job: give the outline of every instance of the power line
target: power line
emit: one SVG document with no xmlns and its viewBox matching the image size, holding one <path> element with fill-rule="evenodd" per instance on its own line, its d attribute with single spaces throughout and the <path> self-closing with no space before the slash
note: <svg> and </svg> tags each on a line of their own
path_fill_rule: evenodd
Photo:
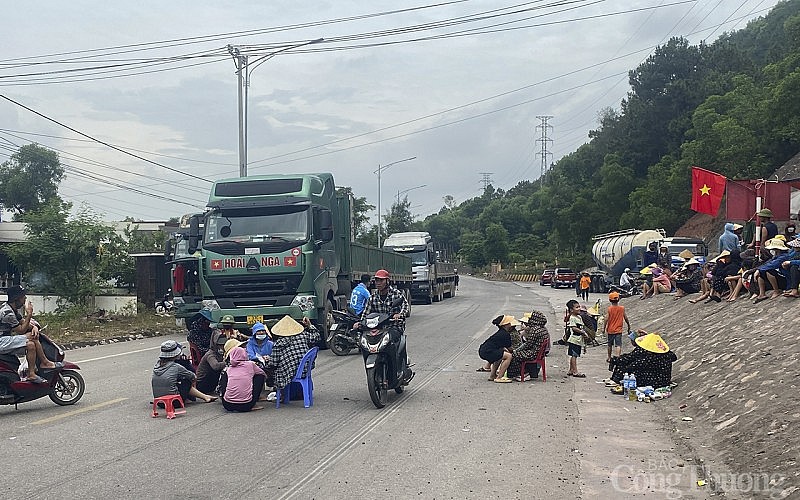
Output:
<svg viewBox="0 0 800 500">
<path fill-rule="evenodd" d="M 130 152 L 77 130 L 37 111 L 0 93 L 0 97 L 41 117 L 71 131 L 117 151 L 146 162 L 171 171 L 196 179 L 211 183 L 212 181 L 159 163 L 136 154 Z"/>
</svg>

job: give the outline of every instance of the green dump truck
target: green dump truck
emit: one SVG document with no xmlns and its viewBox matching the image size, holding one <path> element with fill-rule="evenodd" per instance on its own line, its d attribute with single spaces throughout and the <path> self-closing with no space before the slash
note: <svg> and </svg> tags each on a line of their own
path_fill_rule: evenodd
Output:
<svg viewBox="0 0 800 500">
<path fill-rule="evenodd" d="M 332 173 L 255 176 L 220 180 L 213 185 L 205 213 L 190 215 L 187 226 L 179 229 L 170 262 L 173 267 L 173 291 L 176 307 L 176 320 L 185 322 L 204 306 L 210 309 L 215 322 L 228 313 L 234 317 L 236 329 L 247 330 L 254 322 L 280 318 L 287 314 L 295 318 L 308 317 L 316 324 L 326 340 L 331 320 L 330 309 L 345 309 L 351 292 L 362 274 L 372 274 L 382 267 L 391 273 L 393 283 L 409 296 L 412 278 L 410 258 L 397 253 L 355 243 L 351 193 L 336 190 Z"/>
</svg>

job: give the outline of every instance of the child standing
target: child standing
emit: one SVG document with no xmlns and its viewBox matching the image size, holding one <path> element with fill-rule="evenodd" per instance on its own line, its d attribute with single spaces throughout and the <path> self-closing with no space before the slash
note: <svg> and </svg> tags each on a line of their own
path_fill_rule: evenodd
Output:
<svg viewBox="0 0 800 500">
<path fill-rule="evenodd" d="M 577 365 L 577 359 L 580 355 L 584 345 L 584 326 L 583 321 L 580 315 L 580 303 L 576 300 L 569 300 L 566 305 L 569 315 L 567 326 L 570 334 L 567 341 L 569 361 L 569 371 L 566 375 L 584 379 L 586 375 L 578 372 Z"/>
<path fill-rule="evenodd" d="M 588 273 L 582 272 L 580 279 L 580 296 L 584 301 L 588 301 L 589 296 L 589 292 L 591 281 L 591 279 Z"/>
<path fill-rule="evenodd" d="M 619 305 L 620 296 L 618 292 L 614 291 L 609 294 L 609 300 L 611 303 L 607 310 L 606 319 L 604 326 L 604 331 L 607 337 L 608 353 L 607 362 L 611 362 L 613 348 L 615 352 L 614 356 L 618 357 L 621 355 L 622 345 L 623 321 L 627 326 L 628 331 L 631 331 L 631 326 L 628 318 L 626 314 L 624 306 Z"/>
</svg>

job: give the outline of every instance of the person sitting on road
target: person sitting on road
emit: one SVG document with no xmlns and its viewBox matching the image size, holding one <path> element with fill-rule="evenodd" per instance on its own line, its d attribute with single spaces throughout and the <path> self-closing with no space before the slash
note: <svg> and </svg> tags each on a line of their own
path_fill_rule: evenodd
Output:
<svg viewBox="0 0 800 500">
<path fill-rule="evenodd" d="M 7 293 L 8 297 L 7 301 L 0 309 L 0 354 L 13 354 L 17 356 L 25 355 L 28 366 L 28 375 L 27 380 L 34 383 L 47 383 L 47 380 L 37 374 L 37 361 L 39 370 L 51 369 L 59 366 L 46 357 L 39 339 L 39 326 L 32 317 L 33 313 L 33 304 L 27 300 L 26 291 L 20 286 L 12 286 Z M 24 315 L 20 314 L 18 310 L 24 307 Z"/>
<path fill-rule="evenodd" d="M 658 333 L 648 333 L 639 329 L 638 336 L 633 340 L 634 349 L 630 352 L 617 357 L 612 357 L 611 364 L 614 368 L 610 379 L 620 385 L 626 373 L 635 374 L 637 387 L 650 386 L 656 388 L 669 387 L 671 383 L 672 365 L 677 360 L 677 356 L 672 352 L 667 344 Z"/>
<path fill-rule="evenodd" d="M 246 345 L 246 349 L 249 361 L 254 361 L 262 367 L 266 365 L 266 361 L 272 352 L 273 342 L 269 337 L 269 333 L 266 326 L 260 322 L 256 322 L 252 328 L 252 334 Z"/>
<path fill-rule="evenodd" d="M 711 281 L 714 269 L 716 269 L 716 259 L 711 259 L 701 266 L 702 279 L 700 281 L 700 294 L 699 296 L 689 300 L 690 303 L 696 303 L 708 299 L 711 295 L 712 290 L 711 285 Z"/>
<path fill-rule="evenodd" d="M 368 274 L 362 274 L 359 283 L 352 291 L 350 296 L 349 305 L 355 315 L 360 316 L 370 298 L 371 294 L 368 287 L 372 277 Z"/>
<path fill-rule="evenodd" d="M 189 328 L 187 338 L 189 342 L 199 353 L 200 358 L 208 351 L 210 343 L 212 331 L 211 325 L 212 319 L 211 311 L 204 307 L 189 320 Z M 199 362 L 199 359 L 194 362 Z"/>
<path fill-rule="evenodd" d="M 196 387 L 200 392 L 207 394 L 211 394 L 215 392 L 219 382 L 220 376 L 226 365 L 223 351 L 224 345 L 228 340 L 224 334 L 220 330 L 215 330 L 212 334 L 210 348 L 202 357 L 196 371 L 197 380 Z"/>
<path fill-rule="evenodd" d="M 722 251 L 716 258 L 716 264 L 712 272 L 711 285 L 711 292 L 709 297 L 706 301 L 720 302 L 727 294 L 731 293 L 732 289 L 729 285 L 727 279 L 730 276 L 736 276 L 740 273 L 741 265 L 740 253 L 737 249 L 732 252 Z"/>
<path fill-rule="evenodd" d="M 786 289 L 783 294 L 784 297 L 796 298 L 800 297 L 800 293 L 798 289 L 800 285 L 800 257 L 796 256 L 789 260 L 787 260 L 781 263 L 781 266 L 786 273 L 787 279 Z M 800 236 L 790 239 L 786 245 L 796 251 L 800 250 Z"/>
<path fill-rule="evenodd" d="M 234 328 L 235 320 L 233 316 L 228 314 L 223 316 L 217 324 L 216 328 L 228 339 L 236 339 L 241 341 L 245 341 L 248 339 L 246 335 L 244 335 L 238 330 Z"/>
<path fill-rule="evenodd" d="M 170 395 L 180 395 L 184 402 L 198 398 L 208 402 L 216 401 L 217 397 L 208 395 L 198 390 L 193 384 L 196 378 L 195 374 L 187 367 L 188 361 L 182 354 L 182 349 L 179 343 L 173 340 L 168 340 L 161 344 L 159 359 L 153 369 L 151 383 L 154 398 Z"/>
<path fill-rule="evenodd" d="M 760 265 L 755 273 L 759 294 L 753 299 L 753 303 L 757 303 L 767 299 L 781 296 L 787 285 L 787 276 L 785 268 L 781 265 L 786 261 L 790 261 L 799 254 L 795 251 L 788 248 L 781 238 L 777 237 L 766 242 L 765 248 L 771 252 L 772 259 Z M 769 289 L 773 291 L 768 297 L 765 292 Z"/>
<path fill-rule="evenodd" d="M 542 344 L 546 349 L 549 342 L 549 333 L 546 327 L 547 320 L 544 314 L 535 310 L 530 313 L 526 313 L 519 321 L 524 324 L 522 331 L 522 341 L 517 348 L 512 350 L 512 358 L 507 371 L 509 376 L 517 381 L 521 381 L 521 370 L 522 362 L 536 360 L 541 354 Z M 532 363 L 526 365 L 526 370 L 529 376 L 533 379 L 538 378 L 539 368 L 538 364 Z"/>
<path fill-rule="evenodd" d="M 253 361 L 248 360 L 248 354 L 242 347 L 233 346 L 228 354 L 230 361 L 230 365 L 221 375 L 219 384 L 223 407 L 228 411 L 237 412 L 246 412 L 263 409 L 255 406 L 259 400 L 265 384 L 266 376 L 263 370 Z"/>
<path fill-rule="evenodd" d="M 760 238 L 756 239 L 757 232 L 754 232 L 753 238 L 748 245 L 748 248 L 754 248 L 757 240 L 764 243 L 778 235 L 778 228 L 776 224 L 772 222 L 773 214 L 769 208 L 762 208 L 756 215 L 758 216 L 761 222 L 761 229 Z"/>
<path fill-rule="evenodd" d="M 508 383 L 513 381 L 505 375 L 512 358 L 512 337 L 511 332 L 520 324 L 513 316 L 505 315 L 500 315 L 491 322 L 499 329 L 482 343 L 478 349 L 478 353 L 481 358 L 492 365 L 489 380 L 499 383 Z"/>
<path fill-rule="evenodd" d="M 291 317 L 286 315 L 271 328 L 274 341 L 271 355 L 267 361 L 267 369 L 273 371 L 275 389 L 282 389 L 288 386 L 295 375 L 302 359 L 309 350 L 316 345 L 320 338 L 319 332 L 307 317 L 302 318 L 302 324 L 297 322 Z"/>
<path fill-rule="evenodd" d="M 701 288 L 700 282 L 704 278 L 700 266 L 700 262 L 692 257 L 688 261 L 684 263 L 683 267 L 673 275 L 676 285 L 677 290 L 674 299 L 678 299 L 691 294 L 700 292 Z"/>
<path fill-rule="evenodd" d="M 671 289 L 671 282 L 669 276 L 660 268 L 656 267 L 651 269 L 652 280 L 651 285 L 643 284 L 642 296 L 640 299 L 642 300 L 652 296 L 665 293 L 669 293 Z"/>
</svg>

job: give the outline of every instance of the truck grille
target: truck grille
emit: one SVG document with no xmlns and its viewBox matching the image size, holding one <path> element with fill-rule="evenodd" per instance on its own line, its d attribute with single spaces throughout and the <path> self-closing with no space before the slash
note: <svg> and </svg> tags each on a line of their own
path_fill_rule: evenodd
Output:
<svg viewBox="0 0 800 500">
<path fill-rule="evenodd" d="M 244 276 L 208 278 L 208 283 L 214 296 L 222 308 L 257 306 L 261 305 L 270 306 L 280 306 L 289 305 L 296 295 L 298 287 L 302 279 L 302 275 L 258 275 L 256 276 Z"/>
</svg>

